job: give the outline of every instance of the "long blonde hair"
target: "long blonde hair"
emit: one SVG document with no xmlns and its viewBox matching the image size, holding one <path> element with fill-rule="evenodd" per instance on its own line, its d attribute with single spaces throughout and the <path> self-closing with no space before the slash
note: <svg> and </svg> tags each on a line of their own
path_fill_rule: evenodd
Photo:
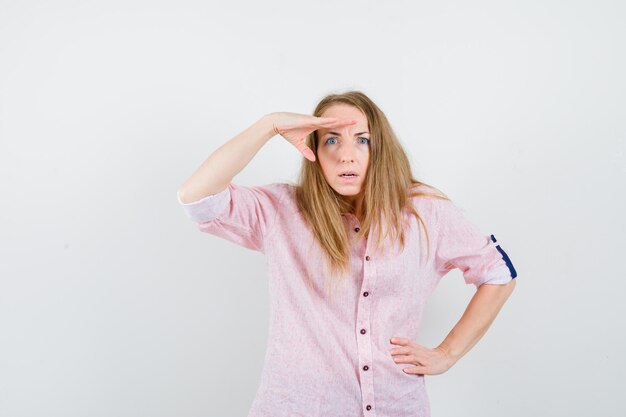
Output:
<svg viewBox="0 0 626 417">
<path fill-rule="evenodd" d="M 424 229 L 428 246 L 429 239 L 425 224 L 410 201 L 410 197 L 423 196 L 445 199 L 450 199 L 436 188 L 414 179 L 407 156 L 385 115 L 373 101 L 360 91 L 349 91 L 344 93 L 327 95 L 316 106 L 313 115 L 320 117 L 327 108 L 335 104 L 347 104 L 358 108 L 368 119 L 370 138 L 370 154 L 363 192 L 362 210 L 364 217 L 358 233 L 352 238 L 358 240 L 368 235 L 370 230 L 377 225 L 376 252 L 388 236 L 394 241 L 399 240 L 403 250 L 405 242 L 402 220 L 402 210 L 407 210 L 414 215 Z M 315 131 L 307 136 L 306 143 L 317 156 L 314 162 L 304 158 L 296 191 L 296 200 L 301 213 L 309 224 L 327 259 L 326 269 L 330 276 L 335 277 L 334 281 L 338 281 L 350 274 L 350 242 L 341 215 L 350 211 L 352 206 L 326 182 L 317 155 L 319 133 Z M 419 184 L 433 189 L 434 193 L 419 192 L 411 189 Z M 385 226 L 384 237 L 380 226 Z M 385 225 L 381 224 L 384 215 Z"/>
</svg>

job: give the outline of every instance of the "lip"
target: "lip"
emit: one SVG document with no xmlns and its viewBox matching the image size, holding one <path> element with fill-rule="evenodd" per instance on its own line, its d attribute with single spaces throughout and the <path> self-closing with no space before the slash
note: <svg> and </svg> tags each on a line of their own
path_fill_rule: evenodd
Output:
<svg viewBox="0 0 626 417">
<path fill-rule="evenodd" d="M 354 171 L 350 170 L 346 170 L 348 171 L 344 171 L 339 174 L 339 176 L 343 175 L 344 174 L 355 174 L 353 175 L 358 176 L 358 173 Z"/>
<path fill-rule="evenodd" d="M 339 176 L 340 181 L 347 183 L 355 182 L 357 180 L 358 176 L 350 177 L 345 177 Z"/>
</svg>

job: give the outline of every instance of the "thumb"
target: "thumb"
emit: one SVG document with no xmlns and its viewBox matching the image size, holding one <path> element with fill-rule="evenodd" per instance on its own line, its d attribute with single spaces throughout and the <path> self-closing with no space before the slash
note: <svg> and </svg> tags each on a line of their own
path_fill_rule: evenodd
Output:
<svg viewBox="0 0 626 417">
<path fill-rule="evenodd" d="M 300 152 L 305 158 L 313 162 L 315 161 L 315 156 L 312 150 L 308 147 L 304 141 L 305 140 L 302 140 L 297 143 L 293 143 L 293 144 Z"/>
<path fill-rule="evenodd" d="M 316 161 L 315 160 L 315 155 L 312 150 L 308 147 L 304 141 L 305 140 L 301 140 L 296 143 L 291 142 L 293 143 L 291 144 L 296 147 L 305 158 L 312 162 Z"/>
<path fill-rule="evenodd" d="M 304 157 L 312 162 L 314 162 L 316 158 L 315 159 L 315 155 L 313 152 L 309 147 L 305 145 L 304 148 L 305 149 L 300 149 L 300 150 Z"/>
</svg>

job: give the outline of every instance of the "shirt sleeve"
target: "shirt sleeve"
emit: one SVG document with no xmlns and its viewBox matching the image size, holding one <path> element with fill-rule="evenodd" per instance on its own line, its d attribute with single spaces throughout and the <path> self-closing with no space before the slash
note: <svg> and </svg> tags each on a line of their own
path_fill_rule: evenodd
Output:
<svg viewBox="0 0 626 417">
<path fill-rule="evenodd" d="M 508 256 L 497 242 L 494 235 L 486 235 L 470 221 L 466 217 L 464 212 L 449 200 L 438 200 L 436 213 L 437 223 L 437 236 L 435 261 L 437 270 L 443 275 L 455 268 L 461 269 L 466 284 L 474 284 L 477 288 L 484 283 L 491 284 L 505 284 L 518 276 Z"/>
<path fill-rule="evenodd" d="M 214 195 L 210 195 L 192 203 L 183 203 L 178 194 L 178 201 L 189 219 L 196 223 L 199 230 L 225 239 L 252 250 L 263 252 L 269 226 L 276 216 L 281 198 L 280 188 L 275 184 L 249 187 L 235 184 L 231 182 L 226 189 Z"/>
</svg>

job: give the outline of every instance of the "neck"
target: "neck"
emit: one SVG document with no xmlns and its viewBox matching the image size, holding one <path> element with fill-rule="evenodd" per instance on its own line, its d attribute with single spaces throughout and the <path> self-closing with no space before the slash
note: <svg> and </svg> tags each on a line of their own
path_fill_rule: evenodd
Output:
<svg viewBox="0 0 626 417">
<path fill-rule="evenodd" d="M 355 197 L 348 201 L 351 206 L 351 213 L 352 213 L 356 216 L 360 223 L 362 223 L 364 218 L 364 213 L 362 212 L 363 208 L 363 196 L 361 195 Z"/>
</svg>

